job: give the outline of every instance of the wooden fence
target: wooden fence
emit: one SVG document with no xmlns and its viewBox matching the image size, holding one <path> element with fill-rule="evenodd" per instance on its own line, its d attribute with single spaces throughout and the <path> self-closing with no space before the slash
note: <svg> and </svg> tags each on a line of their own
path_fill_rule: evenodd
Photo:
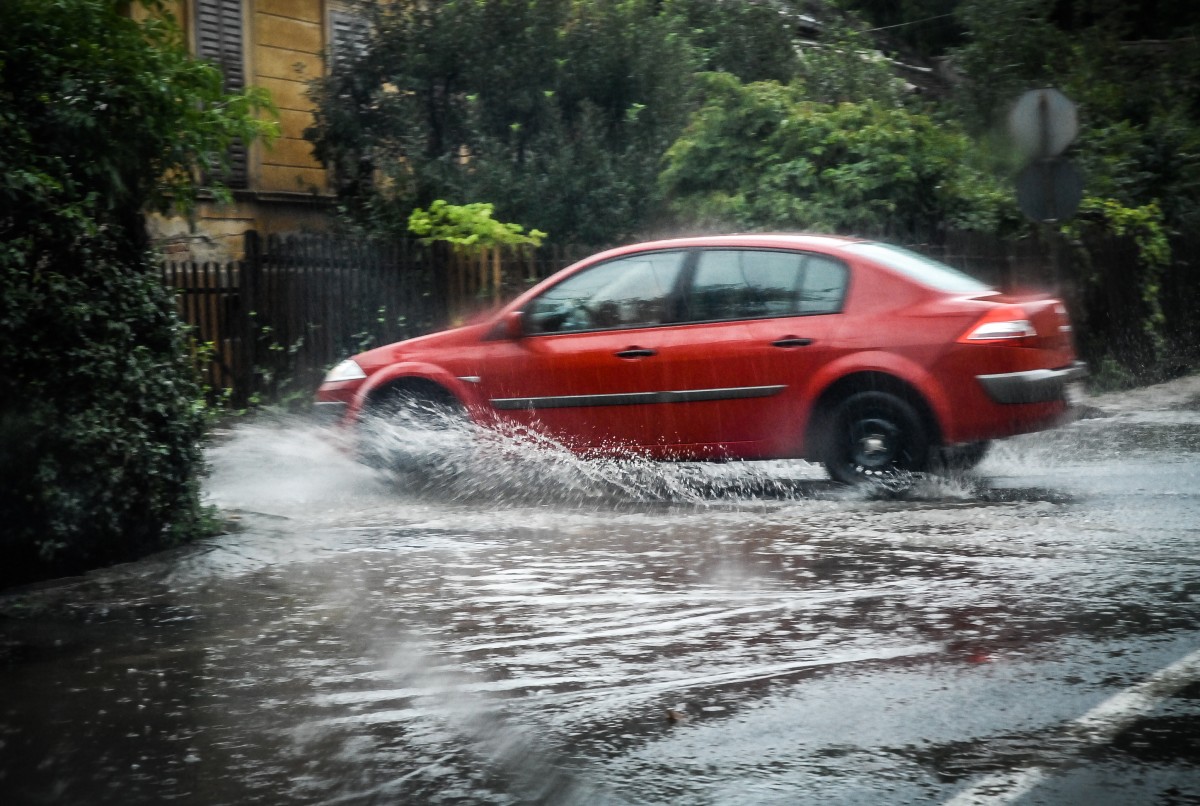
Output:
<svg viewBox="0 0 1200 806">
<path fill-rule="evenodd" d="M 192 330 L 192 346 L 212 397 L 227 397 L 234 407 L 310 394 L 328 368 L 350 354 L 461 322 L 482 308 L 493 307 L 591 250 L 547 248 L 532 252 L 495 251 L 476 258 L 410 240 L 378 242 L 321 236 L 261 236 L 251 231 L 245 237 L 244 259 L 225 263 L 167 262 L 162 267 L 163 281 L 176 292 L 180 315 Z"/>
<path fill-rule="evenodd" d="M 546 247 L 535 251 L 493 252 L 471 258 L 414 241 L 374 242 L 317 236 L 264 237 L 247 232 L 244 260 L 226 263 L 173 262 L 163 265 L 163 280 L 176 291 L 181 316 L 192 328 L 193 346 L 213 397 L 225 396 L 238 408 L 259 400 L 277 402 L 291 394 L 306 400 L 329 367 L 350 354 L 460 322 L 477 311 L 511 298 L 534 282 L 596 250 L 584 247 Z M 1086 353 L 1114 345 L 1136 358 L 1147 315 L 1136 244 L 1129 238 L 1111 238 L 1082 252 L 1060 239 L 1007 241 L 984 234 L 950 232 L 940 244 L 916 244 L 913 248 L 949 263 L 1003 290 L 1048 290 L 1066 299 Z M 1160 298 L 1171 343 L 1200 351 L 1200 239 L 1178 237 L 1173 244 L 1174 264 L 1162 276 Z"/>
</svg>

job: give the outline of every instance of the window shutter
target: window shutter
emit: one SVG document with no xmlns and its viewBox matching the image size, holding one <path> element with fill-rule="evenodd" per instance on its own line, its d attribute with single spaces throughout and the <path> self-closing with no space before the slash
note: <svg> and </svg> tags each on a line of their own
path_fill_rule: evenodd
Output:
<svg viewBox="0 0 1200 806">
<path fill-rule="evenodd" d="M 196 48 L 198 57 L 216 63 L 223 71 L 225 90 L 233 92 L 244 90 L 245 84 L 243 23 L 241 0 L 196 0 Z M 231 188 L 246 188 L 248 183 L 247 149 L 243 143 L 235 142 L 229 147 L 230 170 L 218 179 Z"/>
<path fill-rule="evenodd" d="M 348 68 L 365 54 L 368 48 L 369 28 L 366 20 L 356 15 L 340 12 L 332 12 L 330 16 L 332 36 L 332 59 L 330 67 L 331 72 L 340 72 Z"/>
</svg>

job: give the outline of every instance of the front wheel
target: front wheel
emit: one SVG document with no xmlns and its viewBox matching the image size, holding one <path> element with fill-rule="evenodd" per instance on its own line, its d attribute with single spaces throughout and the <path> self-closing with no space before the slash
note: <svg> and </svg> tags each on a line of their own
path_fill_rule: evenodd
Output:
<svg viewBox="0 0 1200 806">
<path fill-rule="evenodd" d="M 830 420 L 831 430 L 826 436 L 821 459 L 832 479 L 843 483 L 855 484 L 874 479 L 882 480 L 905 473 L 924 471 L 928 465 L 930 449 L 926 430 L 914 408 L 904 400 L 885 392 L 869 391 L 853 394 L 837 405 Z"/>
<path fill-rule="evenodd" d="M 431 477 L 436 476 L 463 454 L 463 441 L 467 433 L 465 412 L 455 398 L 443 389 L 431 388 L 396 388 L 387 390 L 371 403 L 364 420 L 360 459 L 370 466 L 402 474 L 424 474 Z"/>
</svg>

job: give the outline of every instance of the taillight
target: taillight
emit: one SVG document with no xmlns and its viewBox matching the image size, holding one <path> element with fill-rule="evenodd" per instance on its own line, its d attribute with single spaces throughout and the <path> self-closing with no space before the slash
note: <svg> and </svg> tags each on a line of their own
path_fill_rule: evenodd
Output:
<svg viewBox="0 0 1200 806">
<path fill-rule="evenodd" d="M 991 310 L 962 335 L 958 340 L 961 343 L 985 343 L 1000 342 L 1022 346 L 1031 346 L 1037 337 L 1037 332 L 1032 322 L 1022 308 L 1015 306 L 1001 306 Z"/>
<path fill-rule="evenodd" d="M 1070 323 L 1068 313 L 1066 307 L 1061 303 L 1057 303 L 1054 308 L 1059 320 L 1058 328 L 1060 333 L 1070 334 L 1073 329 Z"/>
</svg>

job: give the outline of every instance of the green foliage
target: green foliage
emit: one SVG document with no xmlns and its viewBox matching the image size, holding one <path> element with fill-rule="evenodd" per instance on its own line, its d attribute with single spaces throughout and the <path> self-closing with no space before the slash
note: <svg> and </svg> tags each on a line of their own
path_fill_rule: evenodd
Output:
<svg viewBox="0 0 1200 806">
<path fill-rule="evenodd" d="M 705 72 L 727 72 L 746 82 L 765 80 L 789 81 L 795 76 L 799 63 L 791 29 L 793 16 L 798 13 L 797 4 L 788 2 L 714 2 L 710 0 L 664 0 L 664 14 L 674 18 L 673 26 L 697 51 L 698 67 Z"/>
<path fill-rule="evenodd" d="M 2 523 L 0 585 L 84 569 L 167 546 L 202 532 L 210 521 L 199 501 L 200 448 L 205 420 L 198 387 L 172 303 L 157 279 L 145 243 L 144 210 L 174 204 L 186 207 L 195 195 L 199 172 L 219 167 L 234 137 L 248 142 L 274 130 L 257 116 L 267 105 L 261 92 L 225 95 L 217 69 L 189 59 L 177 28 L 163 17 L 136 22 L 116 0 L 7 0 L 0 5 L 0 317 L 0 516 Z"/>
<path fill-rule="evenodd" d="M 596 3 L 571 0 L 448 0 L 439 3 L 401 0 L 366 4 L 373 31 L 368 52 L 350 68 L 315 83 L 316 125 L 308 132 L 318 155 L 334 165 L 345 212 L 368 230 L 403 234 L 410 211 L 439 199 L 461 204 L 474 199 L 493 199 L 502 219 L 523 221 L 565 240 L 599 242 L 628 235 L 653 210 L 658 157 L 683 125 L 693 55 L 689 44 L 671 29 L 672 20 L 647 0 Z"/>
<path fill-rule="evenodd" d="M 1024 90 L 1049 84 L 1060 70 L 1069 50 L 1068 43 L 1050 20 L 1056 0 L 962 0 L 955 13 L 968 34 L 966 43 L 952 52 L 954 67 L 967 78 L 957 87 L 956 100 L 962 118 L 973 131 L 979 132 L 1002 123 L 1009 106 Z"/>
<path fill-rule="evenodd" d="M 35 275 L 10 262 L 0 266 L 0 398 L 6 402 L 0 412 L 0 544 L 3 557 L 0 586 L 56 574 L 70 573 L 136 556 L 184 540 L 199 528 L 202 514 L 197 479 L 205 414 L 173 305 L 157 278 L 121 266 L 110 251 L 100 247 L 74 256 L 85 261 L 87 271 L 46 266 Z"/>
<path fill-rule="evenodd" d="M 887 106 L 901 106 L 904 101 L 903 82 L 896 76 L 888 59 L 880 52 L 870 36 L 845 23 L 834 20 L 826 26 L 818 43 L 805 44 L 802 48 L 796 75 L 803 83 L 808 100 L 832 104 L 874 101 Z"/>
<path fill-rule="evenodd" d="M 1137 385 L 1138 377 L 1119 362 L 1111 355 L 1103 355 L 1089 364 L 1088 386 L 1091 391 L 1097 394 L 1128 389 Z"/>
<path fill-rule="evenodd" d="M 409 217 L 409 230 L 427 244 L 436 241 L 451 243 L 459 251 L 470 253 L 488 250 L 496 247 L 529 245 L 535 247 L 540 246 L 547 233 L 534 229 L 526 234 L 520 225 L 497 221 L 492 216 L 494 208 L 491 203 L 474 203 L 466 205 L 452 205 L 440 199 L 434 201 L 428 210 L 417 208 Z"/>
<path fill-rule="evenodd" d="M 1134 268 L 1139 296 L 1138 304 L 1126 301 L 1125 308 L 1139 311 L 1142 348 L 1138 350 L 1138 358 L 1152 369 L 1167 358 L 1167 341 L 1164 331 L 1166 323 L 1162 297 L 1163 274 L 1171 264 L 1171 249 L 1161 209 L 1156 202 L 1134 208 L 1126 207 L 1116 200 L 1087 196 L 1083 201 L 1077 218 L 1063 227 L 1064 232 L 1080 243 L 1087 244 L 1089 239 L 1104 233 L 1132 237 L 1137 246 L 1139 263 Z M 1088 277 L 1088 281 L 1095 283 L 1102 278 Z"/>
<path fill-rule="evenodd" d="M 139 23 L 120 13 L 121 4 L 110 0 L 5 0 L 0 9 L 0 118 L 5 136 L 0 139 L 0 211 L 22 211 L 23 217 L 42 221 L 30 234 L 45 233 L 52 220 L 90 234 L 107 223 L 124 226 L 147 205 L 161 209 L 173 204 L 185 206 L 195 198 L 197 169 L 216 172 L 227 167 L 227 147 L 237 138 L 247 142 L 275 133 L 276 125 L 258 116 L 272 107 L 262 90 L 225 94 L 219 69 L 189 58 L 180 31 L 167 15 Z"/>
<path fill-rule="evenodd" d="M 1200 230 L 1200 50 L 1195 43 L 1200 30 L 1200 7 L 1191 4 L 1140 10 L 1135 4 L 1042 0 L 961 0 L 956 13 L 966 32 L 966 42 L 952 52 L 952 63 L 962 77 L 952 110 L 973 132 L 1002 128 L 1009 105 L 1025 90 L 1039 86 L 1057 86 L 1079 105 L 1080 135 L 1070 154 L 1085 172 L 1089 194 L 1135 209 L 1157 202 L 1168 228 Z"/>
<path fill-rule="evenodd" d="M 1086 221 L 1090 214 L 1098 215 L 1110 231 L 1119 236 L 1132 235 L 1139 248 L 1139 257 L 1144 265 L 1161 269 L 1169 264 L 1171 257 L 1170 246 L 1165 228 L 1161 209 L 1156 202 L 1134 208 L 1125 207 L 1115 200 L 1089 196 L 1084 198 L 1080 208 L 1080 221 Z"/>
<path fill-rule="evenodd" d="M 741 229 L 800 229 L 886 235 L 908 239 L 929 239 L 945 226 L 996 229 L 1007 212 L 1005 195 L 987 175 L 970 167 L 971 143 L 965 135 L 924 115 L 871 102 L 832 105 L 808 101 L 805 86 L 765 82 L 743 85 L 731 76 L 718 74 L 707 77 L 705 101 L 682 137 L 668 150 L 662 182 L 680 218 L 703 225 Z"/>
<path fill-rule="evenodd" d="M 1075 48 L 1073 61 L 1061 80 L 1065 91 L 1080 104 L 1084 117 L 1075 157 L 1087 173 L 1091 194 L 1112 199 L 1127 207 L 1135 208 L 1157 203 L 1169 228 L 1200 231 L 1200 111 L 1194 99 L 1200 85 L 1200 56 L 1187 60 L 1181 55 L 1146 53 L 1137 48 L 1123 48 L 1115 35 L 1091 31 Z"/>
</svg>

